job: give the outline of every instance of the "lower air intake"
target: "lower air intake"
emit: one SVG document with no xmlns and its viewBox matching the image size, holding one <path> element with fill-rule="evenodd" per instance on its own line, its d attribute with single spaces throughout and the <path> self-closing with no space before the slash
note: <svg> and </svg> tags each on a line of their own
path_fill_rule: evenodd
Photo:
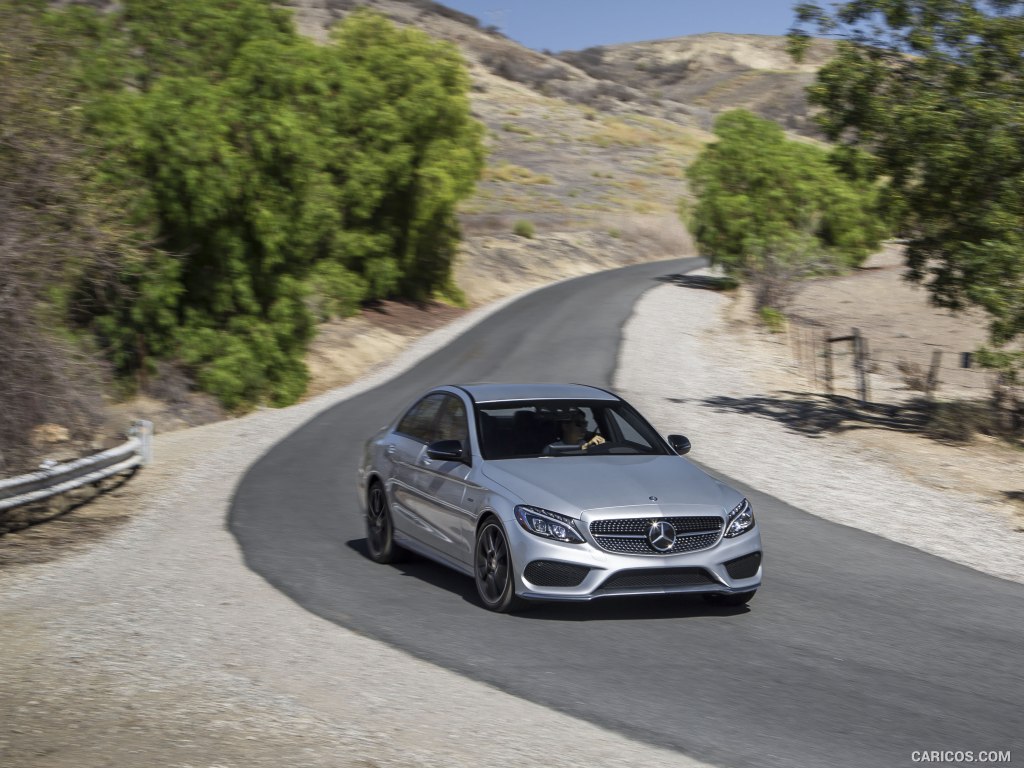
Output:
<svg viewBox="0 0 1024 768">
<path fill-rule="evenodd" d="M 634 569 L 619 572 L 603 583 L 601 589 L 606 590 L 649 588 L 663 588 L 701 586 L 717 583 L 701 568 L 672 568 L 670 569 Z"/>
<path fill-rule="evenodd" d="M 725 566 L 730 577 L 734 579 L 743 579 L 755 576 L 760 566 L 762 556 L 761 552 L 755 552 L 727 562 L 726 561 Z"/>
<path fill-rule="evenodd" d="M 529 563 L 524 570 L 524 576 L 526 580 L 537 586 L 552 587 L 572 587 L 577 586 L 585 579 L 590 569 L 586 567 L 568 563 L 540 560 Z"/>
</svg>

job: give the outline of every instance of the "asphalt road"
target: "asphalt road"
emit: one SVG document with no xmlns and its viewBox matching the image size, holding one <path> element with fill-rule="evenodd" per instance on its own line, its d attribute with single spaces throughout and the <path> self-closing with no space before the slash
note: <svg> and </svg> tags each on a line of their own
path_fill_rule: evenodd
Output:
<svg viewBox="0 0 1024 768">
<path fill-rule="evenodd" d="M 472 581 L 422 559 L 397 566 L 378 566 L 365 557 L 363 523 L 357 512 L 354 475 L 365 439 L 425 389 L 438 384 L 471 381 L 570 381 L 609 385 L 623 326 L 639 296 L 663 277 L 695 267 L 693 259 L 634 266 L 558 284 L 514 302 L 402 376 L 319 415 L 280 443 L 250 469 L 237 490 L 228 521 L 250 567 L 305 608 L 325 618 L 522 697 L 719 765 L 740 767 L 911 766 L 915 750 L 1011 750 L 1015 765 L 1024 762 L 1024 588 L 851 528 L 824 521 L 726 477 L 749 496 L 759 516 L 766 548 L 766 582 L 749 609 L 710 609 L 700 600 L 673 598 L 544 606 L 517 616 L 494 615 L 479 606 Z M 524 739 L 549 739 L 553 750 L 572 750 L 573 733 L 524 733 Z M 517 727 L 496 717 L 494 729 Z"/>
</svg>

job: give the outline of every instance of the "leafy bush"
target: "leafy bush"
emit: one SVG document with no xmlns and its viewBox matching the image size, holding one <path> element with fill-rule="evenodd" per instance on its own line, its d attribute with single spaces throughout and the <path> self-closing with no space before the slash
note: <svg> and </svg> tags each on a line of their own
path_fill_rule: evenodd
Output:
<svg viewBox="0 0 1024 768">
<path fill-rule="evenodd" d="M 520 219 L 515 222 L 513 232 L 518 236 L 526 238 L 533 238 L 535 234 L 535 229 L 533 223 L 528 220 Z"/>
<path fill-rule="evenodd" d="M 714 126 L 718 141 L 706 147 L 687 171 L 698 201 L 691 214 L 691 228 L 699 244 L 715 263 L 723 265 L 727 271 L 762 283 L 758 287 L 758 305 L 783 308 L 797 279 L 826 269 L 832 264 L 858 266 L 886 234 L 876 186 L 867 181 L 851 181 L 840 173 L 830 153 L 813 145 L 788 140 L 780 127 L 741 109 L 723 114 Z"/>
<path fill-rule="evenodd" d="M 313 265 L 305 281 L 306 304 L 318 321 L 324 321 L 332 317 L 344 317 L 354 315 L 358 310 L 361 302 L 368 292 L 368 285 L 364 278 L 336 262 L 324 260 Z"/>
<path fill-rule="evenodd" d="M 803 54 L 813 37 L 800 26 L 807 24 L 840 39 L 836 56 L 821 68 L 808 96 L 819 109 L 816 119 L 828 138 L 840 143 L 850 156 L 868 158 L 855 169 L 857 175 L 877 178 L 885 182 L 893 216 L 906 240 L 908 277 L 926 285 L 935 303 L 955 311 L 974 304 L 989 313 L 989 344 L 1010 351 L 1020 346 L 1009 343 L 1024 336 L 1024 234 L 1020 225 L 1024 209 L 1024 144 L 1021 140 L 1021 105 L 1024 94 L 1024 67 L 1021 4 L 1012 0 L 871 0 L 850 0 L 827 5 L 807 1 L 797 6 L 798 23 L 790 38 L 794 53 Z"/>
<path fill-rule="evenodd" d="M 786 319 L 784 314 L 777 309 L 767 306 L 762 306 L 758 312 L 760 320 L 771 333 L 780 333 L 784 331 L 786 326 Z"/>
<path fill-rule="evenodd" d="M 302 395 L 307 377 L 302 359 L 315 320 L 352 313 L 363 300 L 392 296 L 420 299 L 451 289 L 451 268 L 459 238 L 454 205 L 470 193 L 483 165 L 482 127 L 469 116 L 469 76 L 455 47 L 366 11 L 353 12 L 333 33 L 330 45 L 317 45 L 296 33 L 289 13 L 264 0 L 127 0 L 105 16 L 80 7 L 48 14 L 69 41 L 91 43 L 73 71 L 86 98 L 83 113 L 100 146 L 97 176 L 110 187 L 132 191 L 125 216 L 160 244 L 119 265 L 118 278 L 129 290 L 101 295 L 75 320 L 96 335 L 120 374 L 141 370 L 148 356 L 173 357 L 189 364 L 200 385 L 236 410 L 261 401 L 287 405 Z"/>
</svg>

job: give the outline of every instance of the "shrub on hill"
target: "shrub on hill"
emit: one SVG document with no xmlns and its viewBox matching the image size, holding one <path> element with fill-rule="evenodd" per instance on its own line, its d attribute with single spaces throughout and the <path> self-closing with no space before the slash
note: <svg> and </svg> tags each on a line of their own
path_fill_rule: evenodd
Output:
<svg viewBox="0 0 1024 768">
<path fill-rule="evenodd" d="M 698 200 L 691 214 L 691 229 L 701 248 L 717 265 L 754 283 L 758 307 L 785 308 L 799 278 L 834 267 L 859 266 L 887 232 L 875 185 L 867 181 L 852 181 L 839 171 L 837 158 L 824 149 L 808 143 L 789 140 L 778 125 L 741 109 L 723 114 L 714 125 L 718 141 L 707 146 L 687 171 Z M 843 162 L 852 162 L 850 156 L 842 155 Z"/>
<path fill-rule="evenodd" d="M 351 13 L 322 47 L 298 35 L 287 12 L 264 0 L 125 0 L 120 10 L 103 16 L 79 7 L 48 15 L 66 41 L 90 40 L 92 55 L 80 58 L 74 74 L 86 97 L 84 116 L 100 150 L 98 176 L 109 187 L 132 191 L 125 215 L 150 237 L 150 248 L 119 265 L 118 279 L 131 290 L 99 295 L 75 316 L 79 325 L 93 332 L 121 375 L 145 369 L 154 358 L 171 357 L 187 363 L 200 385 L 232 409 L 263 401 L 283 406 L 302 395 L 308 379 L 302 358 L 317 315 L 353 312 L 361 301 L 395 295 L 417 300 L 452 291 L 451 271 L 458 235 L 454 205 L 471 192 L 483 163 L 482 128 L 469 114 L 467 70 L 454 47 L 365 11 Z"/>
</svg>

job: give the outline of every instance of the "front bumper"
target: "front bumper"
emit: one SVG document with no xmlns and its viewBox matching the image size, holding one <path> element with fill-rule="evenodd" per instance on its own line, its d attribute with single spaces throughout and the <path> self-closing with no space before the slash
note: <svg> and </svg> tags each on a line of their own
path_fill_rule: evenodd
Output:
<svg viewBox="0 0 1024 768">
<path fill-rule="evenodd" d="M 514 520 L 506 524 L 514 565 L 517 595 L 534 600 L 584 601 L 613 596 L 674 594 L 733 594 L 753 591 L 761 585 L 762 569 L 760 558 L 762 550 L 760 532 L 757 526 L 735 538 L 721 538 L 715 545 L 703 550 L 669 555 L 640 555 L 613 553 L 600 548 L 588 537 L 587 543 L 572 545 L 541 538 L 523 530 Z M 574 586 L 552 586 L 560 574 L 566 575 L 563 581 L 573 582 L 582 572 L 586 568 L 586 574 Z M 530 563 L 544 563 L 543 567 L 531 567 Z M 741 579 L 730 575 L 730 567 L 734 574 L 742 574 Z"/>
</svg>

